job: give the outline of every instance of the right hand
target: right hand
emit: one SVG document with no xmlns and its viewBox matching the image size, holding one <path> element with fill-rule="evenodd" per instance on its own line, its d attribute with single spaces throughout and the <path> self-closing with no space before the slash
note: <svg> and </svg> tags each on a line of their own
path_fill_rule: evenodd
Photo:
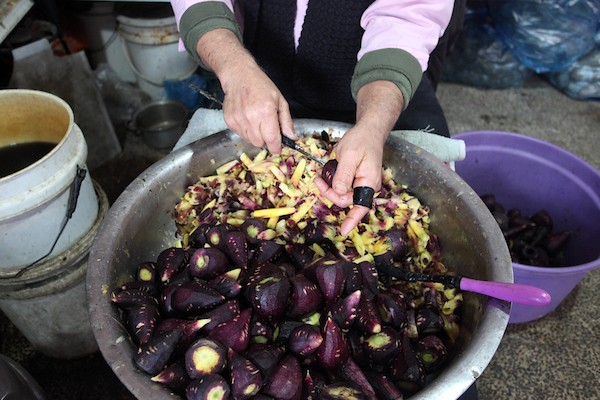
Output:
<svg viewBox="0 0 600 400">
<path fill-rule="evenodd" d="M 225 121 L 228 127 L 239 135 L 245 140 L 259 147 L 266 145 L 271 154 L 279 154 L 281 150 L 281 133 L 295 140 L 298 136 L 294 133 L 292 119 L 287 102 L 277 87 L 257 65 L 256 68 L 245 68 L 244 73 L 229 75 L 220 80 L 225 94 L 223 108 Z"/>
<path fill-rule="evenodd" d="M 225 121 L 228 127 L 247 141 L 258 147 L 266 146 L 271 153 L 278 155 L 281 151 L 281 133 L 295 140 L 297 136 L 294 132 L 292 119 L 287 102 L 277 87 L 259 66 L 234 33 L 227 29 L 215 29 L 206 33 L 200 38 L 196 49 L 198 54 L 206 66 L 210 68 L 217 76 L 225 94 L 223 109 Z"/>
</svg>

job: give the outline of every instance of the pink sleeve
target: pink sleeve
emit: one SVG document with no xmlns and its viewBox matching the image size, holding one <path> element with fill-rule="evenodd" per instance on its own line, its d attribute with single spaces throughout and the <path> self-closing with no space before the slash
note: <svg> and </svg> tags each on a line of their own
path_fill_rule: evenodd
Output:
<svg viewBox="0 0 600 400">
<path fill-rule="evenodd" d="M 211 1 L 219 1 L 227 5 L 233 12 L 234 8 L 234 4 L 235 0 L 170 0 L 171 6 L 174 12 L 178 28 L 182 16 L 185 11 L 191 6 L 195 4 Z M 185 48 L 181 39 L 179 41 L 179 51 L 185 51 Z"/>
<path fill-rule="evenodd" d="M 425 72 L 429 57 L 449 23 L 452 13 L 454 0 L 408 0 L 404 1 L 392 0 L 376 0 L 365 12 L 361 19 L 361 25 L 365 31 L 363 36 L 361 49 L 358 54 L 358 60 L 367 52 L 387 48 L 398 48 L 406 51 L 416 58 Z"/>
</svg>

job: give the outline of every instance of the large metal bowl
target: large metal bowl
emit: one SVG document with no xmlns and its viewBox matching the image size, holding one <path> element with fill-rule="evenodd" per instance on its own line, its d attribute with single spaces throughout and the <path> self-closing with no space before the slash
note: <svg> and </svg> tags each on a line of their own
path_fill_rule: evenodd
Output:
<svg viewBox="0 0 600 400">
<path fill-rule="evenodd" d="M 109 210 L 90 253 L 87 281 L 88 302 L 94 334 L 104 358 L 125 386 L 140 400 L 152 400 L 173 399 L 173 395 L 166 387 L 151 382 L 148 375 L 134 366 L 133 357 L 136 350 L 121 322 L 118 310 L 110 302 L 111 293 L 117 291 L 120 284 L 132 279 L 136 264 L 143 261 L 155 260 L 161 250 L 176 242 L 175 227 L 171 214 L 174 206 L 188 185 L 196 181 L 198 177 L 212 174 L 217 166 L 238 156 L 243 152 L 254 154 L 257 150 L 229 130 L 199 140 L 170 154 L 152 166 L 130 184 Z M 431 229 L 439 236 L 446 266 L 457 273 L 477 279 L 512 282 L 512 266 L 506 243 L 497 224 L 480 199 L 464 181 L 449 168 L 427 152 L 392 136 L 386 145 L 384 164 L 392 168 L 396 180 L 409 186 L 431 209 Z M 484 371 L 498 347 L 508 323 L 510 308 L 509 303 L 465 292 L 460 338 L 447 366 L 421 391 L 414 395 L 413 399 L 450 399 L 460 397 Z M 294 125 L 300 134 L 318 132 L 324 129 L 332 129 L 334 134 L 341 135 L 350 127 L 345 124 L 316 120 L 297 120 Z"/>
</svg>

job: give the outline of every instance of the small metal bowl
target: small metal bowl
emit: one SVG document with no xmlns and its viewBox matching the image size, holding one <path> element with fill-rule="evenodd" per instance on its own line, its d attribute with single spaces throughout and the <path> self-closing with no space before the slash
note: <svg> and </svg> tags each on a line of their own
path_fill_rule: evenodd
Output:
<svg viewBox="0 0 600 400">
<path fill-rule="evenodd" d="M 136 112 L 129 128 L 141 135 L 145 143 L 156 149 L 170 149 L 175 145 L 187 127 L 190 115 L 189 111 L 185 105 L 179 101 L 166 99 L 154 101 L 144 105 Z"/>
</svg>

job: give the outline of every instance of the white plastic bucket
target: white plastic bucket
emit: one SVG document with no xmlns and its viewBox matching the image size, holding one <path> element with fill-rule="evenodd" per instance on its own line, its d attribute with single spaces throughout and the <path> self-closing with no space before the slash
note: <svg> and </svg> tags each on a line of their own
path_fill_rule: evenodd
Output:
<svg viewBox="0 0 600 400">
<path fill-rule="evenodd" d="M 80 129 L 74 122 L 73 111 L 65 101 L 54 95 L 45 92 L 19 89 L 11 90 L 0 90 L 0 147 L 38 141 L 56 143 L 55 147 L 46 155 L 20 170 L 0 178 L 0 264 L 0 277 L 12 276 L 41 257 L 48 253 L 59 233 L 67 212 L 71 190 L 78 168 L 86 169 L 87 145 Z M 98 213 L 98 201 L 89 172 L 82 182 L 75 209 L 49 258 L 64 252 L 86 234 L 94 224 Z"/>
<path fill-rule="evenodd" d="M 92 69 L 96 70 L 102 63 L 106 63 L 115 73 L 121 80 L 130 83 L 136 83 L 136 77 L 127 60 L 124 54 L 123 47 L 123 40 L 119 34 L 115 9 L 117 3 L 105 1 L 107 2 L 90 2 L 88 10 L 75 14 L 75 16 L 85 32 L 89 47 L 86 53 L 90 62 Z"/>
<path fill-rule="evenodd" d="M 195 71 L 197 66 L 194 60 L 185 52 L 180 52 L 178 48 L 179 34 L 174 16 L 156 19 L 150 18 L 135 18 L 123 15 L 118 15 L 119 32 L 124 41 L 124 49 L 126 57 L 130 62 L 130 66 L 136 75 L 138 87 L 156 100 L 165 98 L 164 81 L 172 79 L 184 79 L 188 77 Z"/>
<path fill-rule="evenodd" d="M 93 332 L 86 300 L 86 278 L 90 249 L 109 207 L 107 196 L 99 186 L 95 185 L 97 193 L 99 210 L 93 225 L 84 236 L 68 249 L 57 255 L 39 262 L 16 277 L 0 277 L 0 308 L 36 350 L 50 357 L 60 359 L 77 359 L 96 352 L 98 348 Z"/>
</svg>

